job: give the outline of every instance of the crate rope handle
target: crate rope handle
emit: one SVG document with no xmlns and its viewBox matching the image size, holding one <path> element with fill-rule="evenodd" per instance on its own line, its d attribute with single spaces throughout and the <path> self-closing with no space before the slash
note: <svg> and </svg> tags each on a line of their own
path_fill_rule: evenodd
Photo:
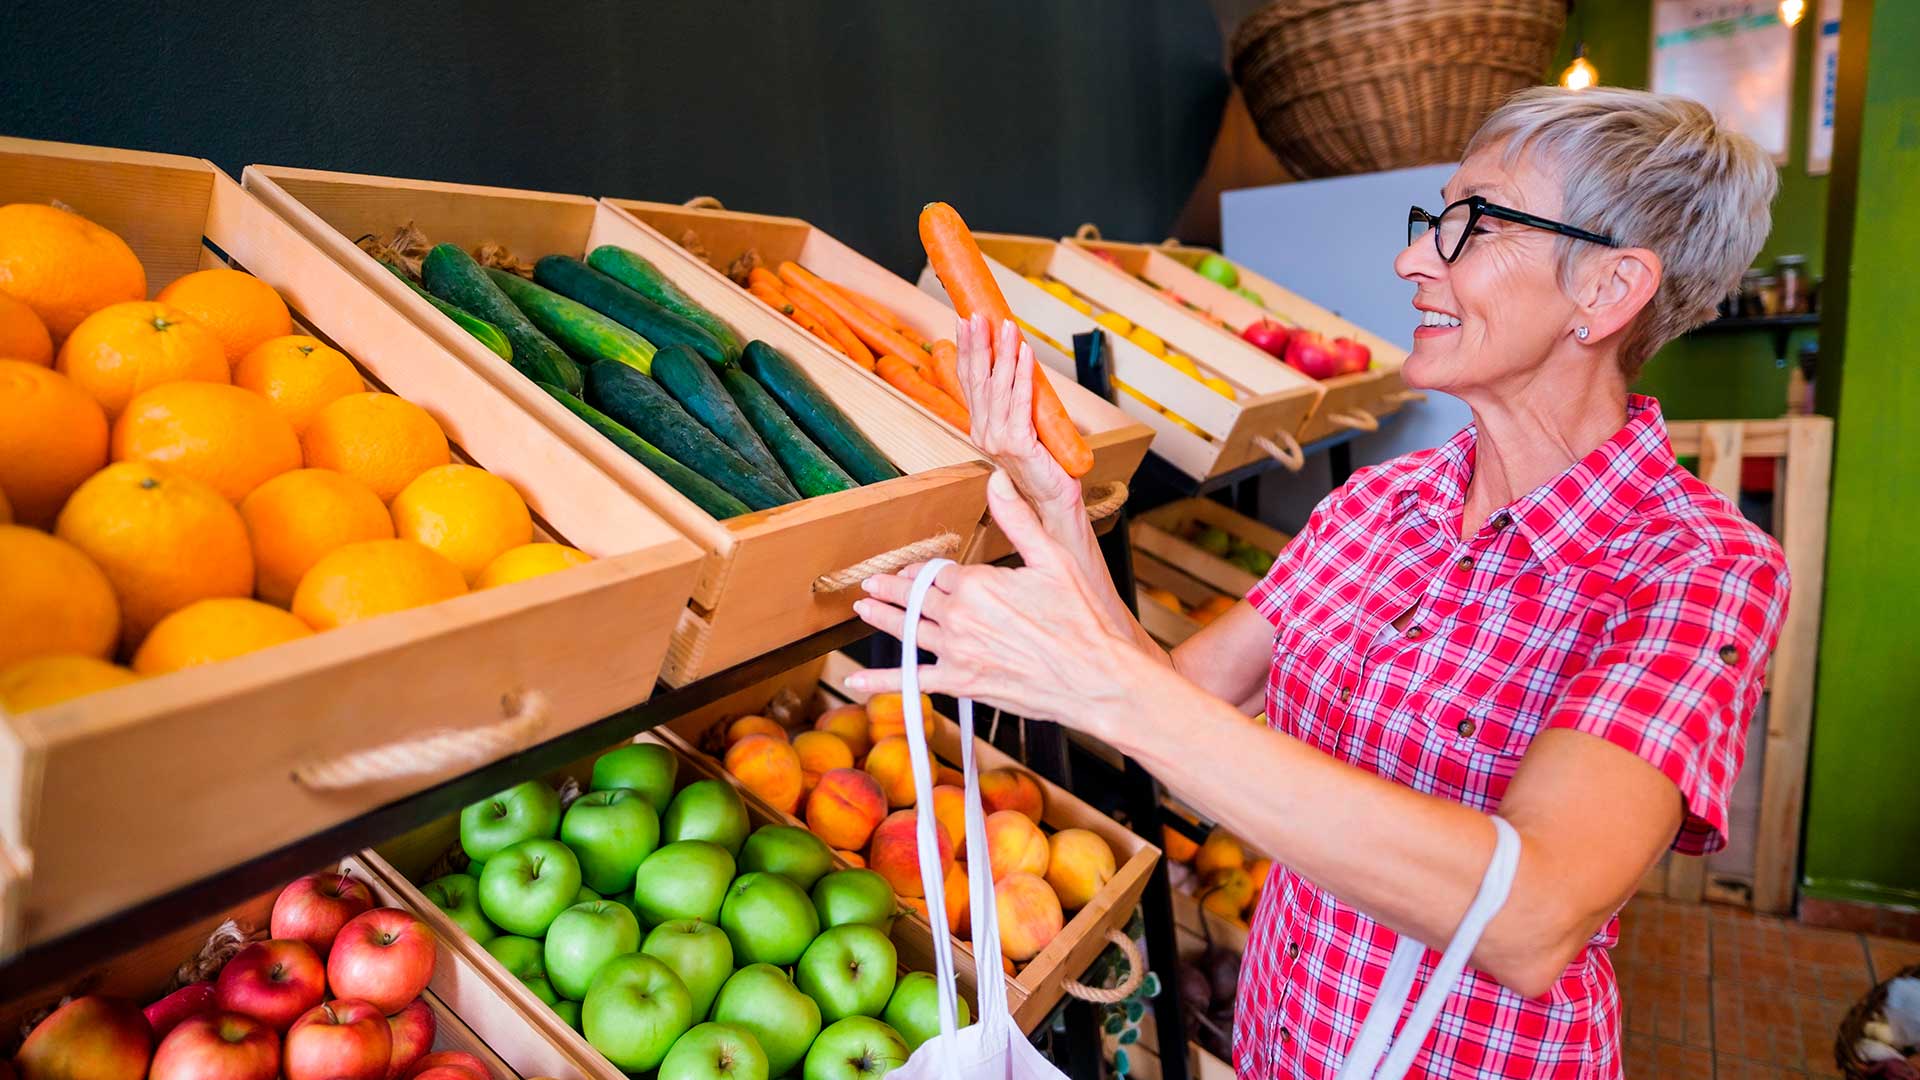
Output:
<svg viewBox="0 0 1920 1080">
<path fill-rule="evenodd" d="M 1071 997 L 1094 1004 L 1115 1004 L 1126 1000 L 1136 991 L 1144 980 L 1147 965 L 1137 943 L 1118 929 L 1108 929 L 1105 936 L 1110 943 L 1119 949 L 1127 964 L 1127 973 L 1118 985 L 1110 988 L 1091 987 L 1075 979 L 1068 979 L 1063 982 L 1063 990 Z"/>
<path fill-rule="evenodd" d="M 1098 226 L 1091 222 L 1084 222 L 1075 230 L 1074 238 L 1078 240 L 1088 240 L 1099 241 L 1103 239 L 1102 233 Z"/>
<path fill-rule="evenodd" d="M 550 701 L 541 690 L 508 693 L 501 698 L 504 719 L 485 726 L 466 729 L 440 729 L 417 737 L 301 764 L 293 769 L 293 778 L 302 786 L 315 792 L 336 791 L 382 781 L 440 774 L 454 768 L 495 759 L 524 746 L 549 718 Z"/>
<path fill-rule="evenodd" d="M 1404 389 L 1384 395 L 1383 401 L 1388 404 L 1393 405 L 1425 402 L 1429 396 L 1425 393 L 1417 390 Z"/>
<path fill-rule="evenodd" d="M 961 539 L 957 534 L 949 531 L 878 554 L 835 572 L 821 575 L 813 582 L 812 591 L 817 594 L 838 592 L 855 586 L 876 574 L 894 573 L 914 563 L 952 556 L 959 550 Z"/>
<path fill-rule="evenodd" d="M 1290 432 L 1279 432 L 1272 438 L 1265 436 L 1255 436 L 1252 441 L 1254 446 L 1271 457 L 1292 472 L 1299 472 L 1304 464 L 1304 453 L 1299 443 Z"/>
<path fill-rule="evenodd" d="M 719 198 L 709 195 L 698 195 L 685 201 L 682 205 L 689 209 L 701 209 L 724 210 L 725 206 Z"/>
<path fill-rule="evenodd" d="M 1380 427 L 1379 420 L 1369 411 L 1357 407 L 1350 411 L 1329 413 L 1327 419 L 1336 425 L 1362 432 L 1377 432 Z"/>
<path fill-rule="evenodd" d="M 1088 494 L 1097 494 L 1098 498 L 1089 498 L 1086 504 L 1086 511 L 1090 522 L 1099 522 L 1116 513 L 1126 503 L 1130 492 L 1127 484 L 1121 480 L 1115 480 L 1101 485 Z"/>
</svg>

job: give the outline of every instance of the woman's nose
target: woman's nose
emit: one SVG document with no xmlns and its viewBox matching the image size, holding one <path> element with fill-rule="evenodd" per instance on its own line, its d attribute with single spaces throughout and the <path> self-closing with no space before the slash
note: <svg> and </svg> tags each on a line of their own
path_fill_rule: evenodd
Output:
<svg viewBox="0 0 1920 1080">
<path fill-rule="evenodd" d="M 1394 266 L 1397 276 L 1410 281 L 1432 281 L 1444 277 L 1447 271 L 1447 264 L 1441 259 L 1432 234 L 1424 233 L 1412 240 L 1395 259 Z"/>
</svg>

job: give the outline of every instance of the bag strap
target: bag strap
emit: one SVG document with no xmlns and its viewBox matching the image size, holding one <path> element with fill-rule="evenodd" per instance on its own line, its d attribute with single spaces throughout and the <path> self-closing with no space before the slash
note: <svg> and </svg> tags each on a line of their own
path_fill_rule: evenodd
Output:
<svg viewBox="0 0 1920 1080">
<path fill-rule="evenodd" d="M 1399 1080 L 1406 1074 L 1486 928 L 1506 902 L 1517 868 L 1521 845 L 1516 830 L 1501 817 L 1491 816 L 1496 835 L 1495 849 L 1479 889 L 1397 1039 L 1392 1039 L 1392 1030 L 1405 1005 L 1426 947 L 1409 936 L 1400 937 L 1385 977 L 1336 1080 Z"/>
</svg>

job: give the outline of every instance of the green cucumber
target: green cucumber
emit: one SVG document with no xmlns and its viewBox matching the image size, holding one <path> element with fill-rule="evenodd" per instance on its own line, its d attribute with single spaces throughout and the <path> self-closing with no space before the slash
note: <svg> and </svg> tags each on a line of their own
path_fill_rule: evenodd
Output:
<svg viewBox="0 0 1920 1080">
<path fill-rule="evenodd" d="M 798 498 L 800 493 L 791 486 L 782 467 L 723 386 L 712 367 L 691 349 L 677 345 L 663 347 L 655 356 L 652 375 L 683 408 L 761 472 L 785 486 Z"/>
<path fill-rule="evenodd" d="M 542 382 L 541 387 L 619 448 L 633 457 L 713 517 L 721 520 L 750 512 L 746 505 L 691 469 L 677 461 L 572 394 L 553 384 Z"/>
<path fill-rule="evenodd" d="M 765 441 L 801 494 L 809 497 L 851 489 L 860 486 L 806 435 L 759 383 L 737 366 L 718 369 L 717 375 L 742 412 Z"/>
<path fill-rule="evenodd" d="M 496 326 L 511 342 L 512 366 L 535 381 L 553 383 L 577 395 L 584 389 L 584 380 L 578 367 L 559 346 L 544 335 L 486 275 L 475 260 L 456 244 L 444 243 L 435 246 L 422 260 L 421 278 L 426 289 L 449 303 Z"/>
<path fill-rule="evenodd" d="M 589 253 L 586 261 L 591 266 L 671 312 L 707 330 L 722 346 L 729 361 L 737 359 L 743 348 L 741 338 L 730 325 L 693 300 L 646 259 L 630 250 L 613 245 L 603 245 Z"/>
<path fill-rule="evenodd" d="M 578 259 L 562 255 L 547 255 L 535 264 L 534 279 L 536 283 L 586 306 L 634 330 L 658 348 L 679 345 L 687 346 L 711 363 L 721 364 L 732 362 L 721 343 L 706 329 L 670 311 Z"/>
<path fill-rule="evenodd" d="M 443 300 L 423 288 L 402 269 L 391 262 L 379 260 L 380 264 L 389 270 L 414 292 L 501 358 L 512 361 L 511 344 L 498 327 Z"/>
<path fill-rule="evenodd" d="M 625 364 L 595 364 L 588 370 L 589 402 L 595 407 L 680 462 L 695 470 L 757 511 L 797 501 L 797 495 L 770 479 L 693 418 L 652 378 Z"/>
<path fill-rule="evenodd" d="M 742 353 L 741 366 L 781 404 L 801 428 L 861 485 L 880 482 L 903 475 L 791 359 L 763 341 L 749 341 Z"/>
<path fill-rule="evenodd" d="M 631 367 L 644 374 L 650 371 L 655 345 L 639 334 L 589 307 L 511 273 L 487 267 L 486 274 L 538 328 L 561 345 L 570 356 L 590 367 L 604 361 L 614 361 Z"/>
</svg>

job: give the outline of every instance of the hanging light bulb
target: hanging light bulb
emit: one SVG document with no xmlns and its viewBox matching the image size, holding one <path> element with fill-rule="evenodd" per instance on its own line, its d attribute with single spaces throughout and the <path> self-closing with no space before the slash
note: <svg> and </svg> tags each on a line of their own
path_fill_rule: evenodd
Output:
<svg viewBox="0 0 1920 1080">
<path fill-rule="evenodd" d="M 1574 90 L 1583 90 L 1598 84 L 1599 74 L 1595 66 L 1586 58 L 1584 40 L 1577 44 L 1573 60 L 1563 71 L 1558 79 L 1561 86 Z"/>
<path fill-rule="evenodd" d="M 1779 14 L 1782 21 L 1789 27 L 1797 26 L 1804 16 L 1807 8 L 1806 0 L 1780 0 L 1779 7 Z"/>
</svg>

